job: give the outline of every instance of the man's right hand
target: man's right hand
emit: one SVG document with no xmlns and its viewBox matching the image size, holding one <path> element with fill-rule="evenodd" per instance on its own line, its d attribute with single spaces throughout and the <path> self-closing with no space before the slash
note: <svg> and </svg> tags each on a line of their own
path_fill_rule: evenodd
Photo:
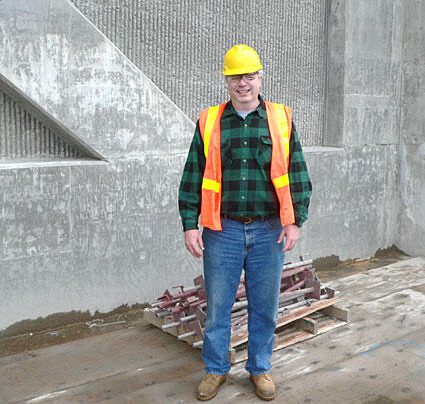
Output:
<svg viewBox="0 0 425 404">
<path fill-rule="evenodd" d="M 203 256 L 203 252 L 204 248 L 202 237 L 200 231 L 197 229 L 193 229 L 191 230 L 187 230 L 184 234 L 184 240 L 186 248 L 192 255 L 198 258 Z"/>
</svg>

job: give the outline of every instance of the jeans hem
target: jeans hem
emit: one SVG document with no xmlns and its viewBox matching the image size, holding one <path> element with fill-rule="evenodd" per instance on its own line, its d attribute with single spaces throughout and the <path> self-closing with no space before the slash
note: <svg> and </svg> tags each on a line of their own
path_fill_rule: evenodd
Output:
<svg viewBox="0 0 425 404">
<path fill-rule="evenodd" d="M 269 370 L 253 371 L 248 370 L 250 369 L 246 369 L 249 374 L 253 376 L 265 374 L 270 374 L 271 372 L 271 367 Z"/>
<path fill-rule="evenodd" d="M 227 374 L 228 373 L 230 369 L 229 370 L 224 372 L 220 372 L 218 371 L 205 369 L 205 373 L 207 374 L 211 374 L 223 376 Z"/>
</svg>

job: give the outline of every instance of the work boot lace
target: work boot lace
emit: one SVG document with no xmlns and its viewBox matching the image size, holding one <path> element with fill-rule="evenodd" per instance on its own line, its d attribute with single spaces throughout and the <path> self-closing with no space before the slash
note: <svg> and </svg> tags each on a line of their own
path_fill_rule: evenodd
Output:
<svg viewBox="0 0 425 404">
<path fill-rule="evenodd" d="M 212 374 L 208 374 L 204 376 L 204 380 L 207 382 L 214 382 L 221 376 L 213 374 Z"/>
</svg>

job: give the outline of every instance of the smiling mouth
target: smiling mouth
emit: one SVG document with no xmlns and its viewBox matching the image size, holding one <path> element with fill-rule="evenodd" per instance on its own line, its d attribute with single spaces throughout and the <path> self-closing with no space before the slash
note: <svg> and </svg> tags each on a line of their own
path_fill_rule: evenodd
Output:
<svg viewBox="0 0 425 404">
<path fill-rule="evenodd" d="M 246 94 L 250 92 L 250 90 L 238 90 L 236 91 L 240 94 Z"/>
</svg>

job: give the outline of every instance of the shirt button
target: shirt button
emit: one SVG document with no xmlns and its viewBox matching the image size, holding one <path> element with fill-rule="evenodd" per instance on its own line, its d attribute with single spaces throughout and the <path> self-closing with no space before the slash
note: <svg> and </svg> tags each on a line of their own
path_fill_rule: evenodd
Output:
<svg viewBox="0 0 425 404">
<path fill-rule="evenodd" d="M 244 126 L 247 127 L 248 126 L 245 122 Z"/>
<path fill-rule="evenodd" d="M 240 196 L 242 197 L 240 198 L 244 200 L 245 198 L 245 196 Z"/>
<path fill-rule="evenodd" d="M 243 144 L 246 145 L 247 145 L 247 141 L 244 141 Z"/>
<path fill-rule="evenodd" d="M 244 164 L 245 163 L 248 161 L 245 159 L 242 160 Z"/>
<path fill-rule="evenodd" d="M 245 181 L 246 181 L 246 177 L 243 177 L 242 180 Z"/>
</svg>

